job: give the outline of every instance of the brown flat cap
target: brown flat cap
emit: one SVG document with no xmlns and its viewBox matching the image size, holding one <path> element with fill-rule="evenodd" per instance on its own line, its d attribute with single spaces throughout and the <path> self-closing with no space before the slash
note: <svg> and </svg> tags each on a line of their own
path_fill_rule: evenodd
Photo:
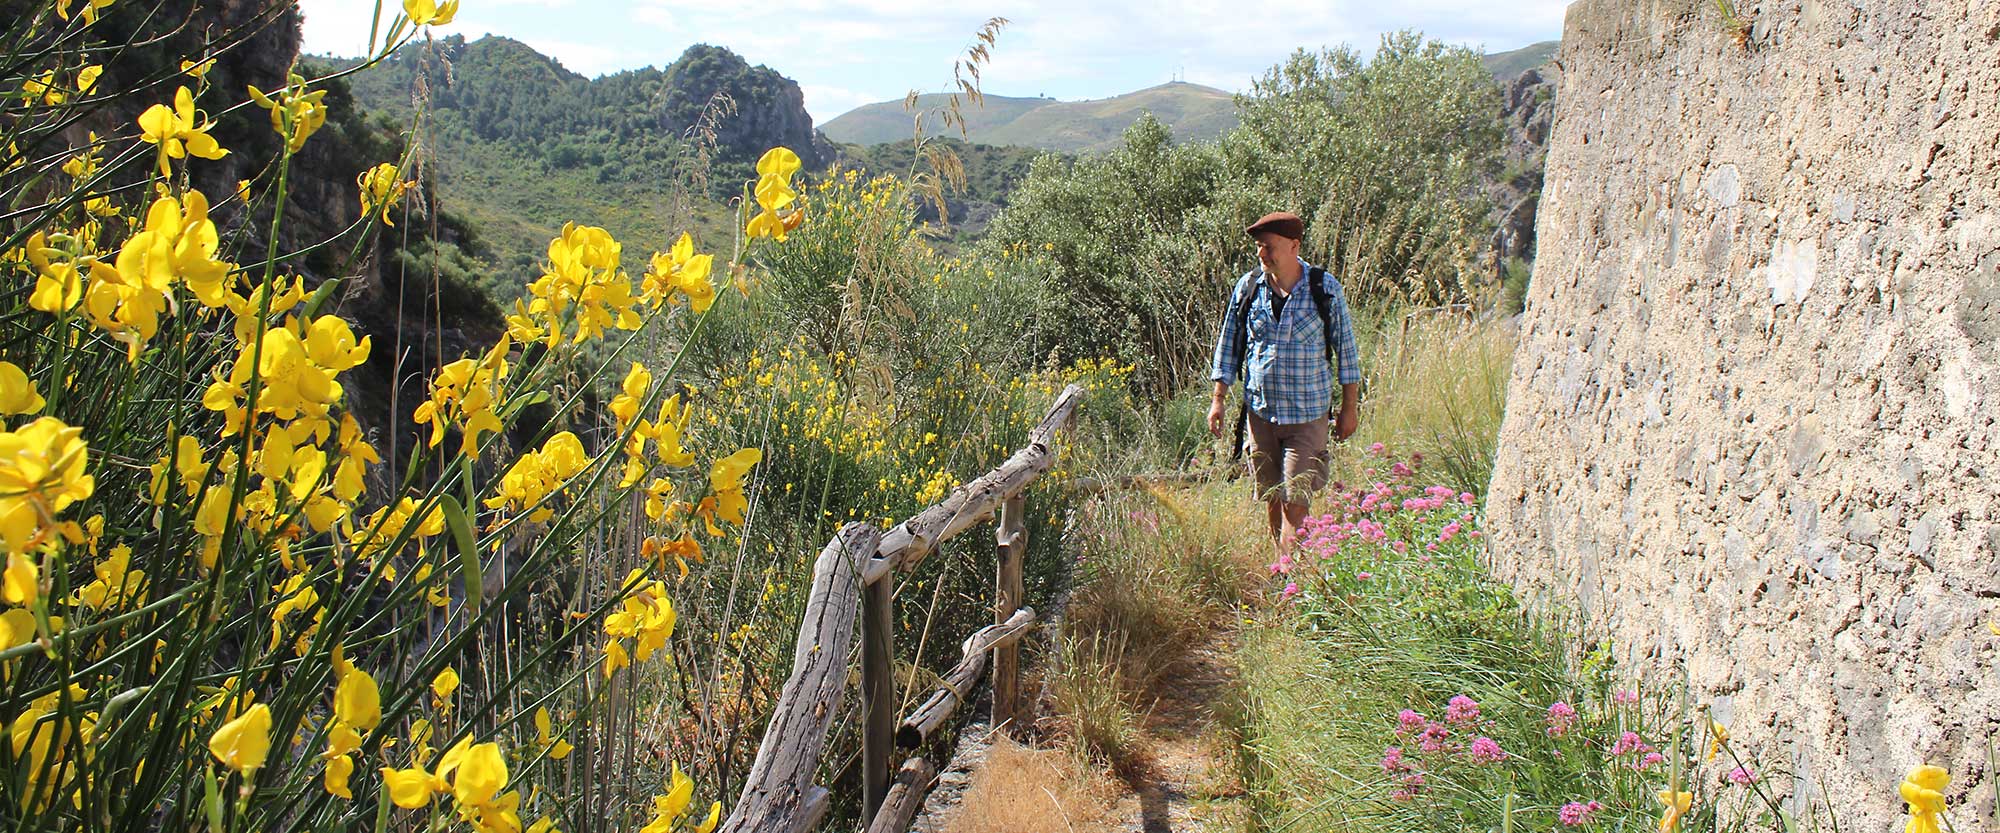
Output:
<svg viewBox="0 0 2000 833">
<path fill-rule="evenodd" d="M 1246 233 L 1253 236 L 1259 233 L 1269 232 L 1295 240 L 1303 240 L 1303 220 L 1293 213 L 1280 211 L 1268 214 L 1246 228 Z"/>
</svg>

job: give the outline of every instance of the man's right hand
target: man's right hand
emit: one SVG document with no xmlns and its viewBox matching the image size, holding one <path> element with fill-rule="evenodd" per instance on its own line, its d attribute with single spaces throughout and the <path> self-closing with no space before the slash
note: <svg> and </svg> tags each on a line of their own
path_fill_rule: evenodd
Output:
<svg viewBox="0 0 2000 833">
<path fill-rule="evenodd" d="M 1226 409 L 1225 400 L 1219 397 L 1213 399 L 1207 417 L 1207 422 L 1211 434 L 1217 438 L 1223 438 L 1223 428 L 1226 415 Z"/>
</svg>

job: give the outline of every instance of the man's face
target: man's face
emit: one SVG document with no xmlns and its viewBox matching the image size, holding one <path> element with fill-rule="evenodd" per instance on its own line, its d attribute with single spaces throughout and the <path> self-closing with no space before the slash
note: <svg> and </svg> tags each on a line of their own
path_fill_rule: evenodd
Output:
<svg viewBox="0 0 2000 833">
<path fill-rule="evenodd" d="M 1295 260 L 1300 246 L 1299 241 L 1272 232 L 1261 232 L 1255 235 L 1257 256 L 1266 272 L 1276 270 L 1278 263 Z"/>
</svg>

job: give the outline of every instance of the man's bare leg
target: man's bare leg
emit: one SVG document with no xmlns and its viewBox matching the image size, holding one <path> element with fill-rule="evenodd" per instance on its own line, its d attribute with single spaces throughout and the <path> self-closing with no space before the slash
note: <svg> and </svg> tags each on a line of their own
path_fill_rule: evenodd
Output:
<svg viewBox="0 0 2000 833">
<path fill-rule="evenodd" d="M 1309 505 L 1291 503 L 1281 499 L 1267 500 L 1267 522 L 1279 554 L 1292 553 L 1296 543 L 1297 534 L 1309 510 Z"/>
</svg>

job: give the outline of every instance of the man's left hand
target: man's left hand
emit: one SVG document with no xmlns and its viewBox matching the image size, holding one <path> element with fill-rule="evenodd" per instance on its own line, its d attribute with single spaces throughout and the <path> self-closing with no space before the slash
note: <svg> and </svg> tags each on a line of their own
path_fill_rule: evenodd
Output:
<svg viewBox="0 0 2000 833">
<path fill-rule="evenodd" d="M 1335 438 L 1340 441 L 1344 441 L 1354 434 L 1358 429 L 1358 409 L 1351 406 L 1340 408 L 1335 421 Z"/>
</svg>

